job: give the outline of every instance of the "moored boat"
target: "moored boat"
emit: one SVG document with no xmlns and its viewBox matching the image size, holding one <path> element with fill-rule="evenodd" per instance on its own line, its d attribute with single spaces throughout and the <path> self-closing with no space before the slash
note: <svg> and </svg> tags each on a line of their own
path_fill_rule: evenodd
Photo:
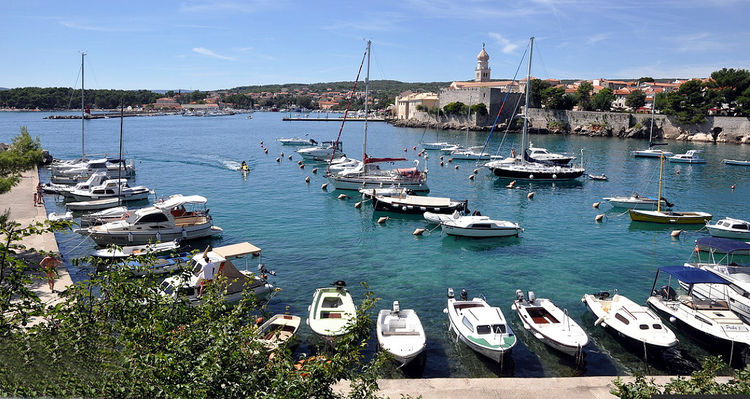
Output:
<svg viewBox="0 0 750 399">
<path fill-rule="evenodd" d="M 461 216 L 458 218 L 452 218 L 441 221 L 442 231 L 449 235 L 477 238 L 484 238 L 518 236 L 523 230 L 518 223 L 507 221 L 490 219 L 488 216 Z"/>
<path fill-rule="evenodd" d="M 331 342 L 342 335 L 345 334 L 349 325 L 355 323 L 357 318 L 356 307 L 344 281 L 339 280 L 333 283 L 333 287 L 318 288 L 314 291 L 312 304 L 308 307 L 309 315 L 307 323 L 315 334 Z"/>
<path fill-rule="evenodd" d="M 704 224 L 712 219 L 712 215 L 708 213 L 699 211 L 693 212 L 662 211 L 654 210 L 654 211 L 634 209 L 629 209 L 629 214 L 632 221 L 646 222 L 668 224 Z"/>
<path fill-rule="evenodd" d="M 583 347 L 588 344 L 588 337 L 583 329 L 568 315 L 567 310 L 561 310 L 551 300 L 544 298 L 536 298 L 532 291 L 528 291 L 528 298 L 526 298 L 521 290 L 516 290 L 516 299 L 511 307 L 516 312 L 524 327 L 532 333 L 534 337 L 552 348 L 572 356 L 581 356 Z"/>
<path fill-rule="evenodd" d="M 82 211 L 99 210 L 111 208 L 116 206 L 122 201 L 116 197 L 111 198 L 105 198 L 96 200 L 86 201 L 69 202 L 65 204 L 70 210 L 75 211 Z"/>
<path fill-rule="evenodd" d="M 373 205 L 375 210 L 412 214 L 422 214 L 426 212 L 439 213 L 443 214 L 466 210 L 468 201 L 466 200 L 459 201 L 444 197 L 418 196 L 414 195 L 392 196 L 376 194 L 372 199 Z"/>
<path fill-rule="evenodd" d="M 319 144 L 314 139 L 298 137 L 292 137 L 290 138 L 279 138 L 276 140 L 283 145 L 298 146 L 305 146 L 314 145 L 312 146 Z"/>
<path fill-rule="evenodd" d="M 501 363 L 505 354 L 510 352 L 517 342 L 517 338 L 499 307 L 491 307 L 483 298 L 474 298 L 469 301 L 466 291 L 462 289 L 460 300 L 456 300 L 452 288 L 448 288 L 447 307 L 444 311 L 449 317 L 449 330 L 456 334 L 458 340 L 462 341 L 471 349 L 491 359 L 496 362 Z"/>
<path fill-rule="evenodd" d="M 88 189 L 75 189 L 66 194 L 66 197 L 69 197 L 76 201 L 89 201 L 110 198 L 119 198 L 123 201 L 134 201 L 147 199 L 151 191 L 146 186 L 140 186 L 130 187 L 125 179 L 110 179 L 103 182 L 101 185 L 89 187 Z"/>
<path fill-rule="evenodd" d="M 689 150 L 683 154 L 677 154 L 668 158 L 670 162 L 676 163 L 680 163 L 699 164 L 706 163 L 706 160 L 697 155 L 703 150 Z"/>
<path fill-rule="evenodd" d="M 314 161 L 329 161 L 335 154 L 339 157 L 345 157 L 346 155 L 341 152 L 342 144 L 340 141 L 324 141 L 319 145 L 312 147 L 308 147 L 302 148 L 296 151 L 303 159 Z"/>
<path fill-rule="evenodd" d="M 279 347 L 280 345 L 291 342 L 294 338 L 298 330 L 302 320 L 299 316 L 282 314 L 276 314 L 258 327 L 258 336 L 261 343 L 268 351 L 272 351 Z"/>
<path fill-rule="evenodd" d="M 662 197 L 658 202 L 656 198 L 643 196 L 636 193 L 634 193 L 629 196 L 625 196 L 607 197 L 603 198 L 614 207 L 627 209 L 631 209 L 654 210 L 658 207 L 665 209 L 669 209 L 674 205 Z"/>
<path fill-rule="evenodd" d="M 178 249 L 180 247 L 179 240 L 172 240 L 174 241 L 132 246 L 124 246 L 119 248 L 113 247 L 104 248 L 100 249 L 96 249 L 91 252 L 91 256 L 106 258 L 121 258 L 133 256 L 150 255 L 166 252 Z"/>
<path fill-rule="evenodd" d="M 399 301 L 394 301 L 392 309 L 384 309 L 379 311 L 377 319 L 376 330 L 377 337 L 380 348 L 391 354 L 398 363 L 402 365 L 406 365 L 420 355 L 424 350 L 426 346 L 426 336 L 420 320 L 416 312 L 412 309 L 400 309 Z"/>
<path fill-rule="evenodd" d="M 737 239 L 750 240 L 750 222 L 744 220 L 727 217 L 712 224 L 706 224 L 706 227 L 710 235 L 714 237 L 730 238 Z"/>
<path fill-rule="evenodd" d="M 722 162 L 723 163 L 727 165 L 746 166 L 750 166 L 750 160 L 737 160 L 727 159 L 723 159 Z"/>
</svg>

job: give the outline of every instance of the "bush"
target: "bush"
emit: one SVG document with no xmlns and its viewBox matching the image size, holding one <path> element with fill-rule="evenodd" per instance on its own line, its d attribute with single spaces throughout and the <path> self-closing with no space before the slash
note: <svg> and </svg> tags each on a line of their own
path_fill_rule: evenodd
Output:
<svg viewBox="0 0 750 399">
<path fill-rule="evenodd" d="M 32 139 L 26 127 L 21 127 L 21 131 L 19 135 L 13 138 L 11 145 L 6 151 L 0 152 L 0 194 L 7 192 L 20 181 L 20 173 L 33 167 L 41 162 L 42 158 L 42 150 L 39 138 Z"/>
</svg>

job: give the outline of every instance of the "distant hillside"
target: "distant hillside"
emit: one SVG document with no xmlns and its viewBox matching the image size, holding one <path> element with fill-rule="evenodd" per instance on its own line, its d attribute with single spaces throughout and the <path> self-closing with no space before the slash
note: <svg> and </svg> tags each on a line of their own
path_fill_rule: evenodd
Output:
<svg viewBox="0 0 750 399">
<path fill-rule="evenodd" d="M 320 93 L 328 91 L 346 92 L 352 89 L 354 81 L 341 81 L 337 82 L 314 83 L 310 84 L 294 83 L 266 85 L 241 86 L 230 90 L 230 91 L 242 93 L 251 92 L 270 92 L 274 93 L 284 91 L 291 91 L 301 89 Z M 372 91 L 395 96 L 405 91 L 427 91 L 438 92 L 440 88 L 448 87 L 451 82 L 403 82 L 392 80 L 370 80 L 370 88 Z M 364 90 L 364 81 L 358 83 L 358 90 Z"/>
</svg>

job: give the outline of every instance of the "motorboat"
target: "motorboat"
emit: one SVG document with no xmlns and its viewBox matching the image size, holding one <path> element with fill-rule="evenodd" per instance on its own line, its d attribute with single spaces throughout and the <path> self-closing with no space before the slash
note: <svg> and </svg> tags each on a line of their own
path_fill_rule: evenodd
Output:
<svg viewBox="0 0 750 399">
<path fill-rule="evenodd" d="M 294 339 L 295 335 L 299 329 L 302 320 L 299 316 L 283 314 L 275 314 L 270 318 L 258 327 L 257 334 L 260 342 L 268 351 L 272 351 L 285 343 L 289 343 Z"/>
<path fill-rule="evenodd" d="M 103 199 L 108 198 L 119 198 L 123 201 L 134 201 L 147 199 L 151 191 L 146 186 L 140 186 L 130 187 L 125 179 L 110 179 L 105 181 L 100 185 L 91 187 L 87 189 L 81 190 L 76 189 L 69 192 L 66 196 L 76 201 L 86 201 Z"/>
<path fill-rule="evenodd" d="M 114 207 L 111 207 L 97 212 L 81 215 L 80 220 L 80 225 L 85 227 L 88 226 L 98 225 L 118 220 L 124 220 L 127 216 L 128 208 L 124 206 L 118 206 Z M 105 200 L 98 200 L 101 201 L 110 201 L 110 198 Z"/>
<path fill-rule="evenodd" d="M 572 180 L 582 176 L 585 172 L 585 168 L 558 164 L 553 160 L 548 161 L 532 158 L 526 150 L 526 145 L 528 133 L 528 107 L 524 107 L 523 129 L 522 130 L 520 158 L 514 158 L 509 161 L 504 159 L 500 160 L 492 160 L 484 165 L 492 171 L 495 176 L 502 178 L 531 180 L 552 181 Z M 527 81 L 531 81 L 531 62 L 533 51 L 533 47 L 534 37 L 530 38 L 530 47 L 527 77 Z M 527 85 L 525 104 L 530 104 L 530 85 Z M 529 144 L 529 149 L 534 148 Z"/>
<path fill-rule="evenodd" d="M 425 150 L 439 150 L 443 148 L 452 146 L 455 145 L 447 142 L 430 142 L 428 143 L 421 143 L 422 148 Z"/>
<path fill-rule="evenodd" d="M 713 341 L 730 346 L 734 349 L 734 344 L 745 346 L 750 345 L 750 327 L 746 324 L 731 310 L 726 300 L 719 299 L 711 295 L 699 297 L 693 293 L 693 287 L 703 283 L 711 286 L 731 284 L 728 281 L 710 272 L 697 268 L 685 266 L 664 266 L 658 268 L 650 296 L 646 302 L 649 306 L 666 317 L 675 325 L 681 327 L 687 327 L 691 333 L 707 337 Z M 687 285 L 687 293 L 679 296 L 676 290 L 669 284 L 676 280 Z M 661 273 L 667 274 L 670 278 L 668 283 L 655 290 Z"/>
<path fill-rule="evenodd" d="M 443 214 L 428 212 L 424 212 L 423 217 L 429 222 L 435 224 L 440 224 L 445 221 L 456 220 L 462 217 L 462 214 L 455 210 L 452 214 Z"/>
<path fill-rule="evenodd" d="M 70 221 L 74 218 L 72 212 L 68 211 L 68 212 L 61 213 L 57 213 L 53 212 L 49 213 L 47 217 L 47 220 L 52 221 Z"/>
<path fill-rule="evenodd" d="M 292 137 L 290 138 L 279 138 L 276 140 L 283 145 L 296 146 L 308 146 L 312 145 L 314 146 L 319 143 L 313 139 L 308 138 L 296 137 Z"/>
<path fill-rule="evenodd" d="M 467 209 L 468 200 L 452 200 L 446 197 L 440 197 L 409 195 L 376 195 L 371 199 L 375 210 L 411 214 L 422 214 L 428 211 L 434 213 L 451 213 L 455 211 L 463 211 Z"/>
<path fill-rule="evenodd" d="M 482 145 L 477 147 L 471 147 L 467 149 L 453 151 L 450 155 L 453 160 L 490 160 L 491 154 L 487 152 L 482 151 Z"/>
<path fill-rule="evenodd" d="M 744 220 L 727 217 L 712 224 L 706 224 L 706 228 L 711 236 L 715 237 L 732 238 L 737 239 L 750 240 L 750 222 Z"/>
<path fill-rule="evenodd" d="M 730 309 L 747 322 L 750 322 L 750 265 L 738 264 L 735 260 L 735 256 L 745 256 L 750 255 L 750 243 L 725 238 L 703 237 L 696 240 L 696 249 L 684 266 L 699 268 L 715 274 L 730 283 L 729 285 L 697 284 L 693 286 L 693 294 L 702 298 L 719 298 L 728 302 Z"/>
<path fill-rule="evenodd" d="M 328 170 L 334 172 L 338 172 L 346 170 L 350 170 L 358 168 L 362 166 L 362 161 L 356 159 L 345 157 L 340 157 L 331 161 L 329 165 Z"/>
<path fill-rule="evenodd" d="M 376 332 L 379 345 L 381 349 L 391 354 L 396 361 L 401 365 L 405 365 L 409 363 L 421 354 L 426 347 L 426 336 L 422 325 L 418 315 L 413 309 L 401 309 L 398 301 L 394 301 L 392 309 L 384 309 L 379 311 L 376 326 Z"/>
<path fill-rule="evenodd" d="M 151 259 L 145 260 L 135 257 L 123 260 L 113 265 L 109 264 L 101 264 L 100 268 L 112 267 L 119 268 L 128 272 L 137 277 L 149 275 L 160 275 L 173 273 L 184 268 L 188 269 L 193 266 L 192 261 L 193 255 L 187 252 L 177 253 L 179 254 L 162 255 L 156 256 Z"/>
<path fill-rule="evenodd" d="M 304 159 L 314 161 L 328 161 L 336 154 L 340 157 L 345 157 L 345 154 L 341 152 L 341 141 L 324 141 L 318 146 L 302 148 L 295 151 Z"/>
<path fill-rule="evenodd" d="M 547 149 L 538 147 L 534 147 L 531 141 L 527 150 L 527 154 L 529 158 L 533 161 L 538 161 L 551 162 L 555 164 L 562 165 L 567 165 L 577 157 L 573 156 L 555 153 L 550 153 Z"/>
<path fill-rule="evenodd" d="M 705 159 L 699 157 L 698 154 L 703 150 L 689 150 L 683 154 L 677 154 L 672 156 L 668 158 L 670 162 L 679 163 L 690 163 L 688 164 L 706 163 Z"/>
<path fill-rule="evenodd" d="M 531 290 L 526 298 L 521 290 L 516 290 L 516 299 L 511 307 L 516 312 L 524 327 L 532 333 L 534 337 L 549 346 L 568 355 L 580 357 L 583 349 L 589 342 L 588 337 L 585 332 L 568 314 L 567 310 L 563 310 L 556 306 L 551 300 L 544 298 L 537 298 Z"/>
<path fill-rule="evenodd" d="M 111 208 L 118 205 L 122 201 L 116 197 L 110 198 L 103 198 L 103 199 L 87 201 L 69 202 L 65 204 L 71 211 L 86 211 L 106 209 Z"/>
<path fill-rule="evenodd" d="M 444 311 L 449 316 L 449 330 L 456 334 L 458 340 L 462 341 L 471 349 L 499 363 L 503 361 L 504 355 L 510 352 L 517 342 L 517 338 L 499 307 L 491 307 L 483 298 L 474 298 L 469 301 L 467 291 L 462 289 L 460 300 L 456 300 L 452 288 L 448 288 L 447 301 L 447 307 Z"/>
<path fill-rule="evenodd" d="M 52 164 L 51 169 L 52 174 L 51 179 L 52 183 L 70 184 L 83 178 L 84 180 L 93 174 L 98 172 L 103 173 L 110 178 L 131 178 L 135 176 L 135 164 L 133 160 L 127 160 L 108 158 L 101 158 L 82 161 L 77 163 L 61 164 Z"/>
<path fill-rule="evenodd" d="M 632 221 L 657 223 L 668 224 L 704 224 L 711 220 L 712 215 L 708 213 L 699 211 L 689 212 L 679 211 L 662 211 L 661 206 L 661 200 L 656 201 L 656 210 L 634 209 L 633 207 L 627 210 Z M 662 155 L 659 164 L 658 199 L 664 199 L 661 195 L 662 189 L 663 166 L 664 164 Z"/>
<path fill-rule="evenodd" d="M 223 300 L 229 303 L 236 303 L 248 292 L 260 298 L 265 298 L 275 289 L 267 280 L 269 275 L 275 275 L 274 271 L 270 271 L 262 264 L 258 264 L 257 273 L 249 271 L 249 258 L 260 255 L 261 249 L 247 242 L 218 247 L 193 255 L 189 265 L 193 267 L 192 271 L 165 279 L 160 286 L 163 294 L 175 298 L 185 297 L 192 304 L 200 304 L 202 300 L 196 287 L 200 286 L 201 270 L 206 264 L 206 257 L 218 267 L 212 284 L 222 284 L 221 291 L 223 296 Z M 245 262 L 244 270 L 239 270 L 234 262 Z"/>
<path fill-rule="evenodd" d="M 594 325 L 610 329 L 623 338 L 658 349 L 665 349 L 677 345 L 678 340 L 673 332 L 663 324 L 660 318 L 649 309 L 634 302 L 628 298 L 615 292 L 613 296 L 609 291 L 602 291 L 594 294 L 585 294 L 582 300 L 597 319 L 595 320 Z"/>
<path fill-rule="evenodd" d="M 592 180 L 607 181 L 608 181 L 608 177 L 604 174 L 598 175 L 591 174 L 587 174 L 587 177 Z"/>
<path fill-rule="evenodd" d="M 517 236 L 524 230 L 517 223 L 507 221 L 490 219 L 488 216 L 462 216 L 458 218 L 451 218 L 447 220 L 441 221 L 441 225 L 442 231 L 449 235 L 476 238 L 483 238 Z"/>
<path fill-rule="evenodd" d="M 346 333 L 349 325 L 356 323 L 357 314 L 356 307 L 344 281 L 339 280 L 333 283 L 333 287 L 318 288 L 314 291 L 312 304 L 308 308 L 309 315 L 307 323 L 315 334 L 327 340 L 332 341 Z"/>
<path fill-rule="evenodd" d="M 134 256 L 153 255 L 178 249 L 180 246 L 179 240 L 172 240 L 174 241 L 163 242 L 150 244 L 118 247 L 109 247 L 100 249 L 96 249 L 91 252 L 91 256 L 106 258 L 122 258 Z"/>
<path fill-rule="evenodd" d="M 51 193 L 65 196 L 69 196 L 73 190 L 87 190 L 92 187 L 102 185 L 106 180 L 110 179 L 105 172 L 97 172 L 90 175 L 84 182 L 76 183 L 75 185 L 63 184 L 48 183 L 42 186 L 43 191 L 46 193 Z"/>
<path fill-rule="evenodd" d="M 410 194 L 411 192 L 407 189 L 399 187 L 387 187 L 383 188 L 374 188 L 362 189 L 358 190 L 364 199 L 372 199 L 377 196 L 381 196 L 402 197 Z"/>
<path fill-rule="evenodd" d="M 439 151 L 443 153 L 444 154 L 450 154 L 456 151 L 460 151 L 465 150 L 467 149 L 458 144 L 448 144 L 445 146 L 440 148 Z"/>
<path fill-rule="evenodd" d="M 187 196 L 179 195 L 174 195 L 163 201 L 128 213 L 125 219 L 111 222 L 78 230 L 81 234 L 89 235 L 97 244 L 102 246 L 111 244 L 122 245 L 136 245 L 167 241 L 178 239 L 184 241 L 221 234 L 222 230 L 214 225 L 211 217 L 205 208 L 206 198 L 198 195 Z M 191 208 L 186 210 L 186 205 Z"/>
<path fill-rule="evenodd" d="M 675 204 L 673 204 L 662 197 L 660 201 L 652 197 L 642 196 L 637 193 L 634 193 L 629 196 L 606 197 L 602 199 L 609 202 L 613 207 L 627 209 L 655 210 L 658 206 L 663 209 L 669 209 Z"/>
<path fill-rule="evenodd" d="M 750 160 L 737 160 L 727 159 L 723 159 L 722 162 L 723 163 L 727 165 L 746 166 L 750 166 Z"/>
</svg>

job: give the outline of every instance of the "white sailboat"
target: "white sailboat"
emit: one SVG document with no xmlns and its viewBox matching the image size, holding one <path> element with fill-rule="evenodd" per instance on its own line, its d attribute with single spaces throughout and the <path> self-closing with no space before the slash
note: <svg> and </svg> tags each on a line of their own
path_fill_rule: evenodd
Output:
<svg viewBox="0 0 750 399">
<path fill-rule="evenodd" d="M 520 158 L 511 161 L 505 160 L 501 160 L 491 161 L 485 164 L 497 177 L 504 178 L 531 180 L 570 180 L 578 178 L 584 174 L 585 169 L 581 167 L 559 165 L 552 162 L 533 161 L 529 156 L 526 150 L 526 145 L 528 130 L 528 110 L 530 102 L 530 83 L 526 88 L 526 96 L 524 110 L 524 118 L 522 134 Z M 527 81 L 531 82 L 531 61 L 532 59 L 534 36 L 530 40 L 529 62 L 528 66 Z"/>
<path fill-rule="evenodd" d="M 404 161 L 406 158 L 376 158 L 367 156 L 367 137 L 369 106 L 369 80 L 371 41 L 367 41 L 367 70 L 365 80 L 365 103 L 362 166 L 357 168 L 344 170 L 337 173 L 328 170 L 326 176 L 331 184 L 338 190 L 355 190 L 371 188 L 379 188 L 392 186 L 405 188 L 415 192 L 425 192 L 429 191 L 427 184 L 427 170 L 419 171 L 419 161 L 415 160 L 415 166 L 411 168 L 398 168 L 390 170 L 380 169 L 380 164 L 387 162 Z"/>
<path fill-rule="evenodd" d="M 674 155 L 672 152 L 664 151 L 652 148 L 659 145 L 667 145 L 667 143 L 653 143 L 653 128 L 654 124 L 655 104 L 655 96 L 652 102 L 651 119 L 649 139 L 649 148 L 645 150 L 636 150 L 631 152 L 634 157 L 660 158 L 661 156 L 668 157 Z"/>
</svg>

